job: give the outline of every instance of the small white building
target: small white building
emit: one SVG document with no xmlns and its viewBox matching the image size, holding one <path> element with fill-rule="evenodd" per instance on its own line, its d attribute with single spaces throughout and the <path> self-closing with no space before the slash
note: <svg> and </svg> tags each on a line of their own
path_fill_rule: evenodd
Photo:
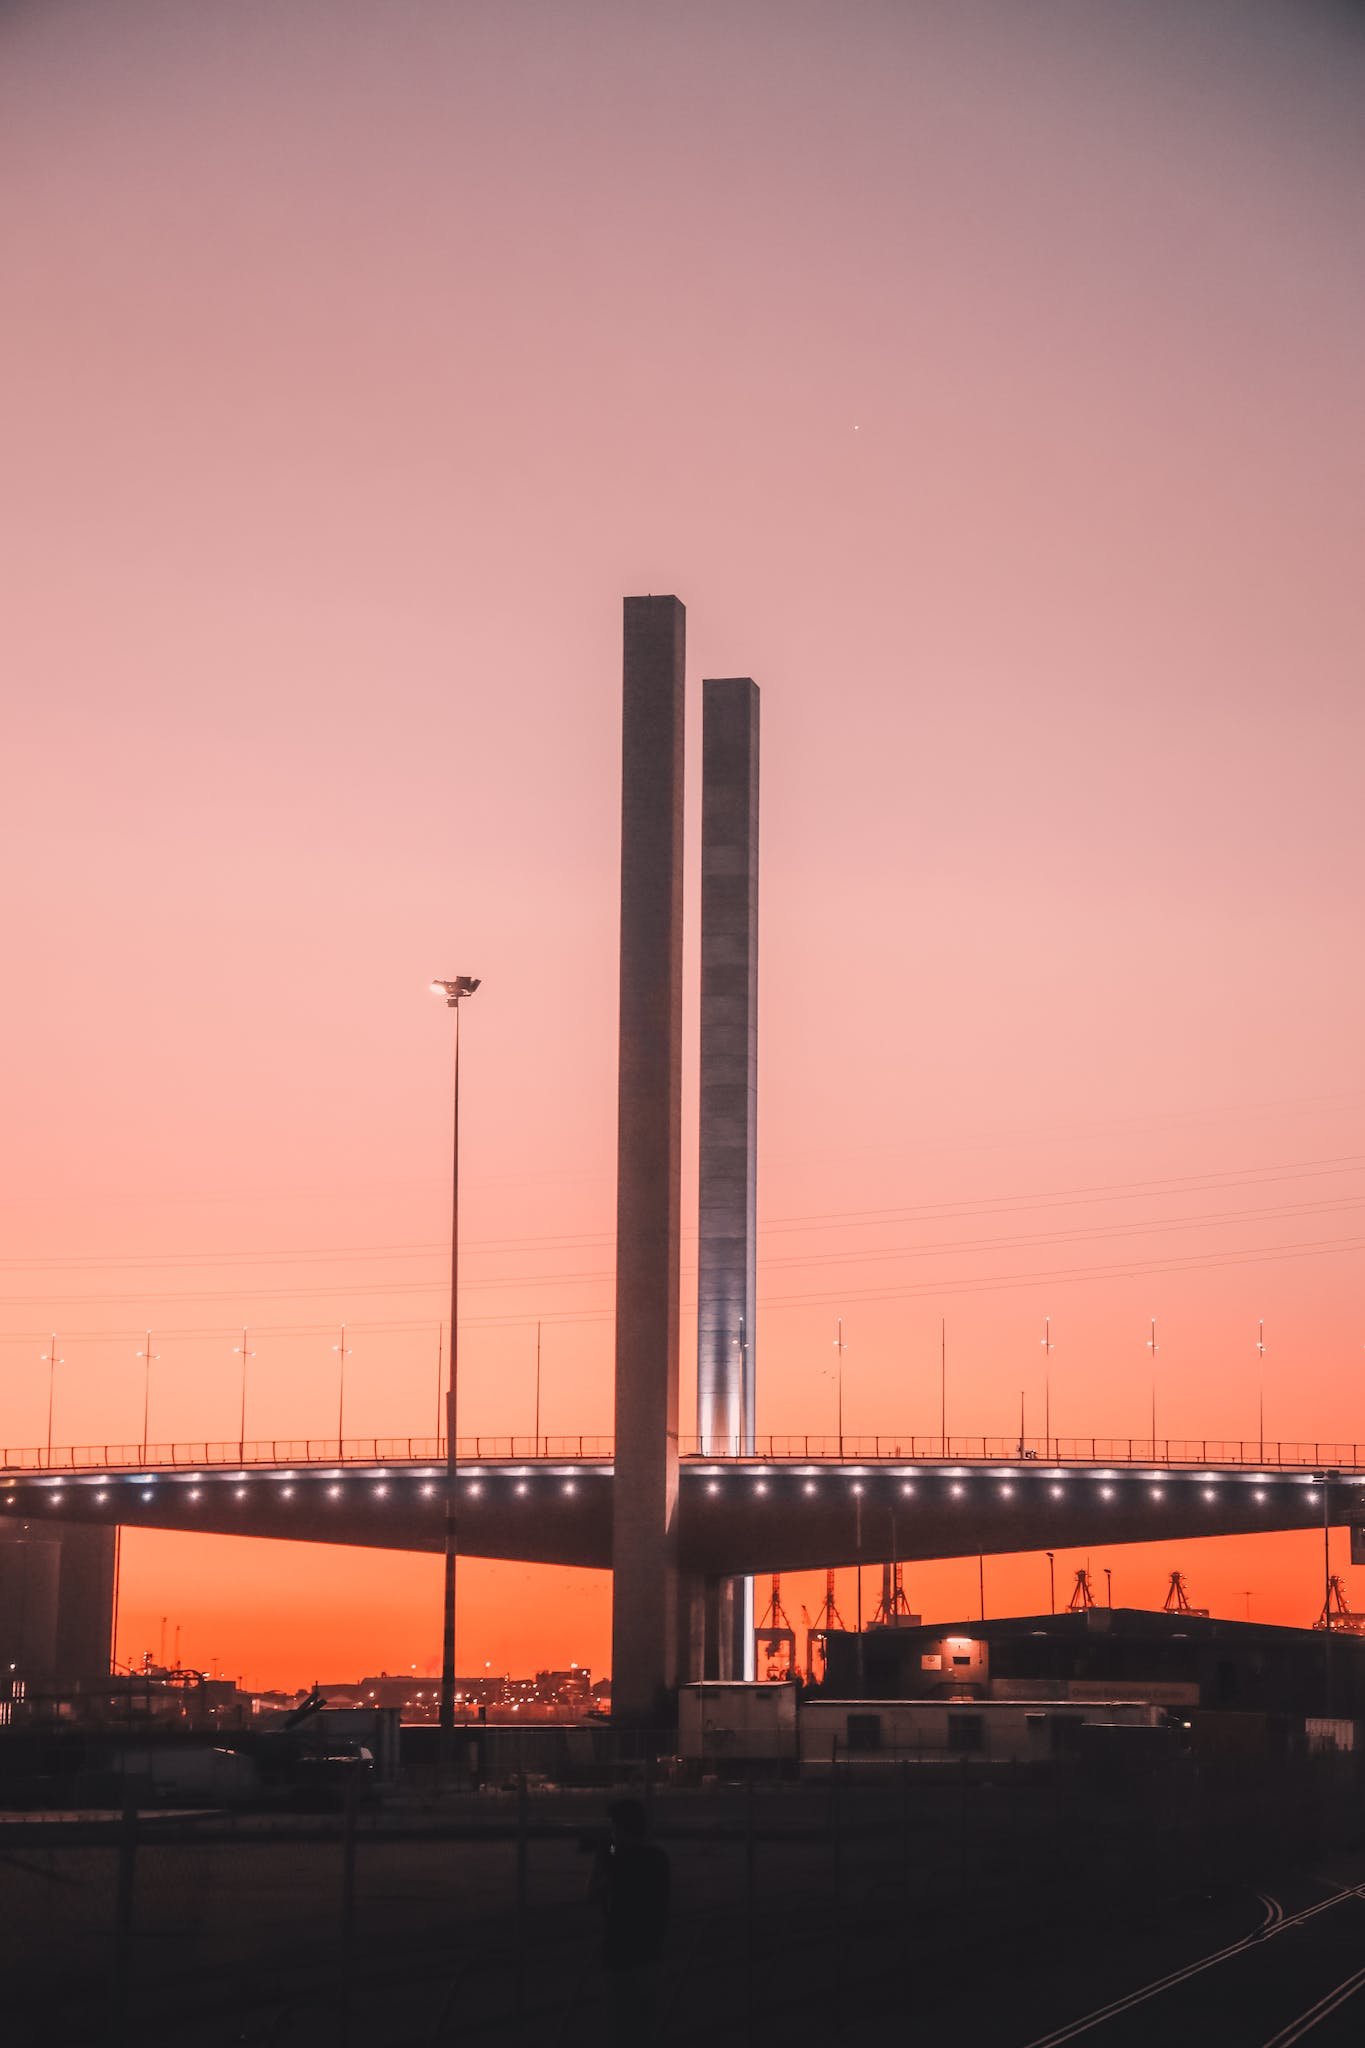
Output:
<svg viewBox="0 0 1365 2048">
<path fill-rule="evenodd" d="M 797 1720 L 797 1687 L 791 1682 L 704 1681 L 681 1686 L 679 1693 L 679 1753 L 685 1759 L 712 1766 L 796 1760 L 798 1753 Z"/>
<path fill-rule="evenodd" d="M 839 1765 L 966 1760 L 984 1763 L 1042 1762 L 1080 1752 L 1087 1744 L 1086 1730 L 1100 1728 L 1166 1729 L 1169 1717 L 1160 1705 L 1134 1700 L 1040 1701 L 961 1700 L 806 1700 L 799 1721 L 799 1750 L 803 1773 L 815 1773 Z"/>
</svg>

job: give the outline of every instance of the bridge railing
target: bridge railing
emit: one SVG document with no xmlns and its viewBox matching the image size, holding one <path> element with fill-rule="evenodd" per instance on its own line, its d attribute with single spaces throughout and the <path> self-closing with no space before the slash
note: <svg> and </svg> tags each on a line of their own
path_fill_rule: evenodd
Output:
<svg viewBox="0 0 1365 2048">
<path fill-rule="evenodd" d="M 771 1434 L 755 1438 L 754 1460 L 841 1462 L 1029 1463 L 1103 1465 L 1278 1465 L 1317 1468 L 1365 1463 L 1365 1444 L 1331 1441 L 1212 1438 L 1188 1439 L 1115 1436 L 926 1435 L 896 1432 L 861 1435 L 846 1432 L 842 1437 L 835 1434 Z M 683 1439 L 682 1454 L 697 1457 L 733 1457 L 742 1453 L 713 1439 Z"/>
<path fill-rule="evenodd" d="M 717 1439 L 681 1438 L 680 1455 L 691 1460 L 750 1458 L 754 1461 L 844 1463 L 906 1462 L 992 1464 L 1294 1467 L 1312 1469 L 1365 1466 L 1365 1444 L 1320 1440 L 1185 1439 L 1101 1436 L 1032 1437 L 975 1435 L 940 1436 L 893 1432 L 877 1434 L 770 1433 L 756 1438 L 752 1453 Z M 350 1438 L 289 1438 L 223 1443 L 195 1440 L 148 1445 L 120 1443 L 46 1448 L 0 1448 L 0 1469 L 9 1473 L 119 1469 L 172 1469 L 445 1463 L 446 1443 L 435 1436 Z M 531 1436 L 496 1434 L 460 1438 L 456 1449 L 459 1464 L 534 1462 L 611 1462 L 615 1452 L 611 1435 L 571 1434 Z"/>
<path fill-rule="evenodd" d="M 445 1439 L 396 1436 L 346 1439 L 339 1444 L 335 1437 L 262 1439 L 224 1443 L 190 1440 L 148 1445 L 117 1443 L 66 1447 L 0 1448 L 0 1470 L 15 1472 L 55 1472 L 100 1469 L 186 1469 L 213 1467 L 410 1463 L 445 1463 Z M 614 1451 L 612 1436 L 581 1434 L 533 1437 L 501 1434 L 458 1439 L 457 1456 L 461 1464 L 542 1460 L 610 1461 Z"/>
</svg>

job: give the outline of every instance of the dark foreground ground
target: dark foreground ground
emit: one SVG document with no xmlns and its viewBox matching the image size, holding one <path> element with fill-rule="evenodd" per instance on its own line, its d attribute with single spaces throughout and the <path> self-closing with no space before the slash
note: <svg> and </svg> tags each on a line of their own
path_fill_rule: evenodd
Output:
<svg viewBox="0 0 1365 2048">
<path fill-rule="evenodd" d="M 721 2044 L 886 2038 L 996 2048 L 1050 2048 L 1075 2039 L 1100 2048 L 1285 2048 L 1301 2038 L 1320 2048 L 1365 2042 L 1365 1788 L 1348 1760 L 1276 1771 L 1179 1769 L 1125 1785 L 1078 1774 L 1042 1784 L 987 1783 L 898 1767 L 833 1782 L 653 1790 L 652 1824 L 673 1865 L 675 1909 L 662 1986 L 663 2042 Z M 0 1943 L 6 2039 L 52 2044 L 275 2043 L 280 2048 L 441 2048 L 454 2042 L 577 2045 L 609 2039 L 584 1836 L 602 1821 L 606 1794 L 543 1788 L 431 1802 L 400 1798 L 356 1817 L 144 1817 L 134 1834 L 124 1823 L 0 1816 Z"/>
</svg>

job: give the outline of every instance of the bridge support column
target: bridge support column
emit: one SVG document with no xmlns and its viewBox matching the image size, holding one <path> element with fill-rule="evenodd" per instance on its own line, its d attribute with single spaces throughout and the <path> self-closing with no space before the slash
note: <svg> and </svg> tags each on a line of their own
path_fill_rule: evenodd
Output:
<svg viewBox="0 0 1365 2048">
<path fill-rule="evenodd" d="M 110 1526 L 61 1523 L 8 1522 L 0 1530 L 0 1658 L 32 1689 L 67 1691 L 103 1682 L 110 1670 L 114 1589 L 116 1530 Z"/>
<path fill-rule="evenodd" d="M 728 1681 L 753 1678 L 754 1649 L 752 1619 L 752 1580 L 744 1577 L 727 1577 L 708 1581 L 707 1677 Z"/>
<path fill-rule="evenodd" d="M 671 1718 L 686 1616 L 680 1613 L 677 1564 L 679 1296 L 683 884 L 684 666 L 685 612 L 676 596 L 626 598 L 624 612 L 622 833 L 612 1672 L 614 1717 L 644 1725 Z"/>
<path fill-rule="evenodd" d="M 757 1006 L 759 838 L 759 691 L 750 678 L 721 678 L 703 683 L 703 731 L 697 1436 L 704 1453 L 718 1456 L 753 1455 L 755 1441 Z M 725 1580 L 714 1616 L 727 1635 L 714 1676 L 753 1678 L 754 1624 L 752 1580 Z"/>
</svg>

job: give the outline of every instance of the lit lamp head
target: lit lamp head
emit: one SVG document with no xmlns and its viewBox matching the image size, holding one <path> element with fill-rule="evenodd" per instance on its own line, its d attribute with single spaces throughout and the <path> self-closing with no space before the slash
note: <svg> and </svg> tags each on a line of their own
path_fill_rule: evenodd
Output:
<svg viewBox="0 0 1365 2048">
<path fill-rule="evenodd" d="M 456 1008 L 461 999 L 472 996 L 480 985 L 480 979 L 465 976 L 459 976 L 450 980 L 435 979 L 430 984 L 431 992 L 444 996 L 448 1007 Z"/>
</svg>

